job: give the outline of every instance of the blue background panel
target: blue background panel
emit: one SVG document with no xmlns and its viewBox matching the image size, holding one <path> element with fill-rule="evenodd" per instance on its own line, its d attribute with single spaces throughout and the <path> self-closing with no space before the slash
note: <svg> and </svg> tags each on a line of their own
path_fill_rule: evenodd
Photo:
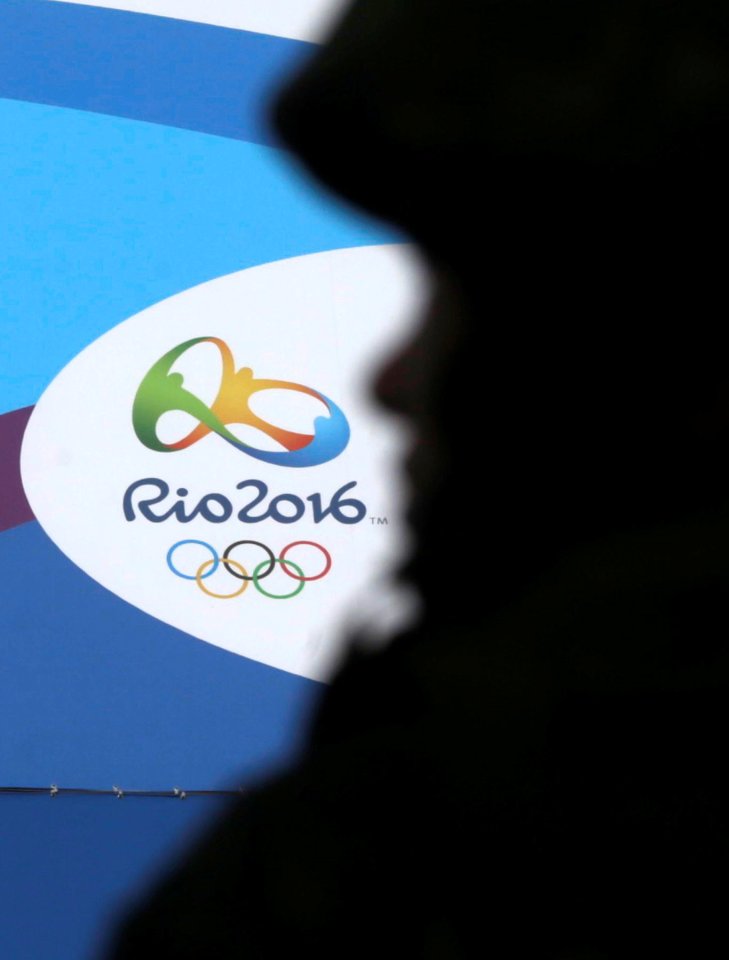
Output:
<svg viewBox="0 0 729 960">
<path fill-rule="evenodd" d="M 0 99 L 0 241 L 0 413 L 33 404 L 56 373 L 94 339 L 142 309 L 190 287 L 234 271 L 275 260 L 336 248 L 380 243 L 393 238 L 381 227 L 316 192 L 278 149 L 148 123 Z"/>
<path fill-rule="evenodd" d="M 187 846 L 203 833 L 206 825 L 226 808 L 218 799 L 194 798 L 186 800 L 91 797 L 0 796 L 2 851 L 0 858 L 0 950 L 3 960 L 93 960 L 104 955 L 114 928 L 132 904 L 139 901 L 157 878 L 171 868 Z"/>
</svg>

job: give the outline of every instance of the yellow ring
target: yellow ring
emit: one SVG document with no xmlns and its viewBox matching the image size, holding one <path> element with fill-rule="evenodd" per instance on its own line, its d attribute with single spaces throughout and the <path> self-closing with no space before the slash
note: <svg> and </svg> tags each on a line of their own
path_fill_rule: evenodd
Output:
<svg viewBox="0 0 729 960">
<path fill-rule="evenodd" d="M 206 569 L 216 563 L 216 559 L 209 559 L 202 563 L 197 572 L 195 578 L 198 585 L 203 592 L 212 597 L 218 599 L 232 599 L 242 594 L 248 587 L 250 580 L 241 580 L 241 587 L 231 594 L 222 594 L 216 593 L 206 587 L 202 578 Z M 234 560 L 227 558 L 226 563 L 236 567 L 245 578 L 249 575 L 246 570 L 241 564 Z"/>
</svg>

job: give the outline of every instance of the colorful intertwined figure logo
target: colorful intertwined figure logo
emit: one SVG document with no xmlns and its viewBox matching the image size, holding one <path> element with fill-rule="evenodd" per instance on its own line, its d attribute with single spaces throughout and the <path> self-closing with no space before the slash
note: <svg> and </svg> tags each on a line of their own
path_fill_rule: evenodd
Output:
<svg viewBox="0 0 729 960">
<path fill-rule="evenodd" d="M 350 434 L 349 424 L 342 410 L 331 400 L 319 392 L 303 385 L 286 381 L 254 378 L 251 368 L 236 369 L 232 352 L 223 340 L 213 337 L 201 337 L 186 341 L 172 349 L 153 365 L 142 381 L 135 397 L 132 417 L 134 430 L 139 440 L 150 449 L 159 452 L 172 452 L 186 449 L 213 432 L 238 449 L 260 460 L 287 467 L 306 467 L 321 464 L 338 456 L 347 445 Z M 249 400 L 254 393 L 270 389 L 285 390 L 308 395 L 322 401 L 330 415 L 315 418 L 313 434 L 304 434 L 285 430 L 260 418 L 250 409 Z M 202 343 L 213 343 L 219 350 L 222 360 L 222 374 L 217 396 L 210 407 L 185 387 L 183 374 L 170 371 L 174 363 L 187 351 Z M 183 438 L 173 443 L 164 443 L 158 438 L 157 425 L 161 416 L 170 411 L 183 411 L 198 420 L 197 426 Z M 262 450 L 240 441 L 227 427 L 231 424 L 244 424 L 260 430 L 283 446 L 283 451 Z"/>
</svg>

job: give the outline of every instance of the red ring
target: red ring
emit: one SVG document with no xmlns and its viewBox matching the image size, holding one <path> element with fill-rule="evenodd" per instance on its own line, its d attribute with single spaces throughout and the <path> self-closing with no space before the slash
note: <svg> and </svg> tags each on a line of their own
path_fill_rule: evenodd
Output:
<svg viewBox="0 0 729 960">
<path fill-rule="evenodd" d="M 328 551 L 321 545 L 312 541 L 296 541 L 289 544 L 281 553 L 280 558 L 282 571 L 294 580 L 308 582 L 317 580 L 323 578 L 328 573 L 332 566 L 332 558 Z M 325 556 L 327 561 L 325 568 L 321 573 L 315 576 L 303 577 L 298 576 L 289 572 L 286 565 L 285 556 L 288 550 L 298 545 L 310 545 L 319 548 Z"/>
</svg>

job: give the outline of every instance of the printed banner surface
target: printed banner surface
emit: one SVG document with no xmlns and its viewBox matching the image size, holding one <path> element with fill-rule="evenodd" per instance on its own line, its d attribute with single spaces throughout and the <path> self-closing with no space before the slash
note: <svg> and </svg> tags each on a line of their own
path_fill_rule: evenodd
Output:
<svg viewBox="0 0 729 960">
<path fill-rule="evenodd" d="M 81 352 L 44 391 L 26 429 L 21 461 L 23 485 L 34 514 L 53 541 L 84 572 L 139 609 L 198 638 L 266 664 L 316 679 L 326 679 L 344 638 L 347 613 L 364 600 L 371 620 L 382 610 L 393 558 L 401 558 L 396 518 L 390 515 L 396 483 L 391 469 L 398 437 L 372 412 L 363 388 L 362 366 L 379 354 L 383 334 L 411 305 L 411 278 L 397 247 L 367 247 L 316 254 L 252 268 L 200 286 L 158 304 L 119 325 Z"/>
<path fill-rule="evenodd" d="M 423 287 L 419 268 L 403 239 L 316 191 L 279 147 L 267 119 L 268 104 L 284 78 L 303 63 L 340 4 L 183 3 L 156 2 L 73 4 L 55 0 L 10 0 L 0 6 L 0 77 L 0 169 L 3 174 L 0 379 L 0 551 L 3 568 L 0 597 L 5 668 L 0 676 L 0 766 L 7 783 L 138 787 L 210 787 L 261 772 L 291 755 L 316 692 L 336 664 L 354 617 L 380 636 L 406 615 L 406 602 L 387 587 L 388 576 L 408 546 L 398 518 L 397 452 L 404 436 L 369 400 L 368 383 L 382 355 L 396 343 L 418 310 Z"/>
</svg>

